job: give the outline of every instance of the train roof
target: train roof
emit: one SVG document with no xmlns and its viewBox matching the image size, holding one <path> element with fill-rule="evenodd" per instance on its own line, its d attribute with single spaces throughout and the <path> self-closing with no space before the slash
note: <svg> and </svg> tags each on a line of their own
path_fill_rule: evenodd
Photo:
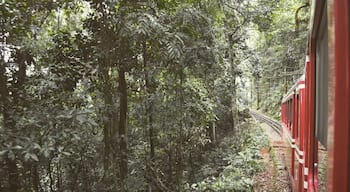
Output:
<svg viewBox="0 0 350 192">
<path fill-rule="evenodd" d="M 288 91 L 284 96 L 282 100 L 282 104 L 283 103 L 290 99 L 293 94 L 300 89 L 305 87 L 305 74 L 303 74 L 296 82 Z"/>
</svg>

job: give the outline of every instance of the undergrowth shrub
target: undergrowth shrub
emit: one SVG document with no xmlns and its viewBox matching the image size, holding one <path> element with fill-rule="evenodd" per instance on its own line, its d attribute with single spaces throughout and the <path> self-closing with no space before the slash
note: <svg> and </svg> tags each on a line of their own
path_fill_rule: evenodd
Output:
<svg viewBox="0 0 350 192">
<path fill-rule="evenodd" d="M 240 131 L 239 138 L 225 137 L 215 151 L 209 155 L 218 155 L 222 160 L 216 163 L 222 166 L 218 168 L 213 165 L 206 164 L 200 171 L 204 179 L 194 184 L 186 184 L 187 191 L 252 191 L 253 181 L 252 179 L 255 174 L 263 169 L 263 161 L 260 153 L 260 149 L 268 146 L 268 138 L 259 125 L 250 120 L 240 125 Z"/>
</svg>

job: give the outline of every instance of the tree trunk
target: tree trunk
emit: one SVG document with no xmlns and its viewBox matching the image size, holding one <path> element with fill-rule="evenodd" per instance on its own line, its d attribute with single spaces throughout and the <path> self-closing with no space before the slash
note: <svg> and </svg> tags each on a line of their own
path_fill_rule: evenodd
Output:
<svg viewBox="0 0 350 192">
<path fill-rule="evenodd" d="M 260 107 L 260 87 L 259 80 L 260 79 L 256 80 L 257 94 L 256 98 L 257 96 L 257 109 L 261 108 Z"/>
<path fill-rule="evenodd" d="M 118 72 L 119 77 L 118 81 L 119 85 L 119 95 L 120 93 L 119 100 L 119 125 L 118 129 L 119 137 L 119 150 L 120 158 L 119 162 L 120 184 L 120 191 L 124 192 L 127 191 L 128 162 L 127 139 L 127 113 L 128 107 L 127 98 L 128 100 L 127 92 L 127 88 L 125 76 L 126 71 L 128 62 L 132 59 L 130 46 L 128 41 L 123 37 L 119 37 L 120 43 L 119 58 L 120 56 Z M 125 27 L 125 18 L 129 11 L 129 7 L 128 3 L 132 4 L 135 1 L 120 0 L 120 13 L 119 17 L 120 23 L 120 27 Z"/>
<path fill-rule="evenodd" d="M 9 185 L 9 191 L 13 192 L 17 192 L 19 190 L 20 186 L 19 179 L 18 168 L 16 164 L 16 160 L 14 158 L 14 160 L 7 158 L 8 173 Z"/>
<path fill-rule="evenodd" d="M 125 75 L 125 70 L 124 66 L 120 66 L 118 71 L 119 77 L 119 84 L 120 102 L 120 106 L 119 110 L 120 114 L 119 119 L 119 137 L 120 159 L 120 164 L 119 164 L 121 184 L 121 190 L 122 192 L 127 191 L 126 181 L 127 179 L 128 171 L 128 167 L 127 160 L 128 162 L 127 141 L 127 133 L 126 129 L 127 113 L 127 89 Z"/>
<path fill-rule="evenodd" d="M 103 127 L 103 138 L 104 148 L 103 161 L 104 175 L 104 179 L 106 179 L 110 173 L 111 161 L 112 163 L 111 156 L 113 160 L 114 160 L 118 150 L 117 148 L 111 146 L 117 146 L 116 137 L 116 133 L 118 128 L 117 121 L 117 115 L 115 107 L 115 103 L 113 99 L 113 92 L 114 92 L 111 78 L 109 74 L 112 64 L 108 60 L 104 59 L 99 71 L 99 79 L 101 83 L 101 87 L 102 87 L 101 91 L 103 95 L 104 104 Z"/>
<path fill-rule="evenodd" d="M 143 59 L 144 67 L 145 79 L 146 93 L 146 97 L 147 99 L 146 106 L 147 124 L 149 136 L 150 150 L 150 161 L 151 159 L 151 162 L 155 155 L 154 140 L 153 118 L 152 113 L 152 101 L 150 101 L 151 88 L 149 76 L 149 71 L 147 52 L 147 47 L 146 40 L 143 44 Z"/>
<path fill-rule="evenodd" d="M 14 111 L 14 110 L 9 97 L 9 93 L 7 85 L 7 78 L 5 74 L 5 63 L 1 57 L 0 70 L 0 97 L 1 101 L 3 104 L 3 112 L 2 110 L 3 118 L 3 124 L 5 129 L 9 132 L 14 131 L 15 126 L 15 122 L 13 118 L 12 119 Z M 18 191 L 20 187 L 19 178 L 18 168 L 16 162 L 16 157 L 15 155 L 13 159 L 7 158 L 6 159 L 7 166 L 9 187 L 9 191 L 13 192 L 17 192 Z"/>
<path fill-rule="evenodd" d="M 176 176 L 177 186 L 180 191 L 181 189 L 183 179 L 184 165 L 183 159 L 184 161 L 183 154 L 183 141 L 184 137 L 183 132 L 185 126 L 184 123 L 184 106 L 185 102 L 184 87 L 183 88 L 184 80 L 184 71 L 183 66 L 180 66 L 180 70 L 179 72 L 180 78 L 179 95 L 179 109 L 180 123 L 178 135 L 179 139 L 177 140 L 179 141 L 177 145 L 177 178 Z"/>
<path fill-rule="evenodd" d="M 229 45 L 230 45 L 229 52 L 229 58 L 231 70 L 231 92 L 232 96 L 231 97 L 231 102 L 232 120 L 232 124 L 233 134 L 235 137 L 236 133 L 236 127 L 238 124 L 238 109 L 236 99 L 237 95 L 236 84 L 236 66 L 234 61 L 233 44 L 232 36 L 229 35 L 228 37 Z"/>
<path fill-rule="evenodd" d="M 147 55 L 147 43 L 148 42 L 144 41 L 142 46 L 143 52 L 143 63 L 145 83 L 145 94 L 146 100 L 145 105 L 146 111 L 145 109 L 146 123 L 145 121 L 146 127 L 146 132 L 148 132 L 148 136 L 150 148 L 149 160 L 147 163 L 150 167 L 148 168 L 152 169 L 153 165 L 152 163 L 155 156 L 155 148 L 154 143 L 155 136 L 154 138 L 153 118 L 152 110 L 151 92 L 151 88 L 149 76 L 148 56 Z M 148 191 L 151 192 L 153 187 L 153 186 L 152 182 L 150 182 L 148 187 Z M 150 174 L 150 169 L 149 172 Z"/>
<path fill-rule="evenodd" d="M 105 108 L 104 109 L 103 130 L 104 151 L 103 161 L 104 173 L 104 179 L 108 175 L 108 171 L 110 166 L 110 151 L 111 137 L 110 139 L 111 133 L 111 121 L 112 121 L 111 117 L 111 113 L 113 104 L 112 97 L 110 82 L 108 71 L 110 69 L 106 65 L 102 65 L 101 68 L 100 72 L 100 76 L 102 84 L 102 88 L 104 103 Z"/>
<path fill-rule="evenodd" d="M 231 82 L 232 86 L 231 88 L 232 90 L 231 104 L 232 116 L 232 124 L 233 134 L 235 137 L 237 132 L 238 118 L 238 109 L 236 100 L 237 96 L 236 87 L 236 77 L 234 73 L 235 73 L 235 67 L 233 63 L 232 64 L 232 72 L 233 74 Z"/>
<path fill-rule="evenodd" d="M 32 183 L 34 191 L 38 192 L 40 188 L 40 181 L 38 169 L 38 164 L 39 163 L 35 162 L 34 163 L 32 166 Z"/>
<path fill-rule="evenodd" d="M 107 122 L 111 120 L 109 120 L 108 115 L 106 118 L 108 118 L 107 120 L 105 120 L 103 129 L 104 151 L 103 163 L 104 171 L 104 177 L 106 177 L 109 169 L 110 163 L 109 164 L 110 160 L 109 158 L 110 152 L 110 137 L 109 122 Z"/>
</svg>

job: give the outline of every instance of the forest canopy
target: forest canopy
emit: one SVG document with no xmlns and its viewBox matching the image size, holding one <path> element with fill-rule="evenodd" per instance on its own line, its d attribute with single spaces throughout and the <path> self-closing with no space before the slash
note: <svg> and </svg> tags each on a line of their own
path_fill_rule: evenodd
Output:
<svg viewBox="0 0 350 192">
<path fill-rule="evenodd" d="M 250 136 L 251 132 L 245 132 L 245 108 L 256 108 L 278 115 L 280 99 L 290 83 L 302 74 L 309 10 L 307 6 L 300 11 L 295 21 L 295 11 L 305 3 L 298 0 L 152 0 L 39 0 L 33 1 L 1 0 L 0 8 L 0 191 L 183 191 L 200 182 L 211 173 L 204 166 L 208 153 L 220 149 L 228 136 L 234 140 L 228 148 L 239 151 Z M 243 181 L 235 187 L 249 187 L 251 182 Z"/>
</svg>

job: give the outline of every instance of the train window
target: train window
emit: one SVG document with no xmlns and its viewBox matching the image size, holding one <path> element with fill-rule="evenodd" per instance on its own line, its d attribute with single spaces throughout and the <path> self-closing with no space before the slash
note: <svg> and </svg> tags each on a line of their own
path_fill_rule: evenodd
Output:
<svg viewBox="0 0 350 192">
<path fill-rule="evenodd" d="M 290 118 L 289 113 L 289 99 L 287 102 L 287 110 L 286 108 L 287 112 L 287 127 L 289 131 L 289 122 Z"/>
<path fill-rule="evenodd" d="M 292 113 L 291 99 L 289 100 L 288 101 L 288 129 L 291 130 L 291 123 L 292 115 L 291 117 Z"/>
<path fill-rule="evenodd" d="M 294 100 L 290 99 L 289 112 L 290 117 L 289 120 L 290 127 L 290 131 L 292 131 L 292 127 L 293 115 L 293 102 L 292 101 Z"/>
<path fill-rule="evenodd" d="M 291 125 L 290 128 L 292 132 L 292 125 L 294 116 L 293 115 L 293 102 L 294 102 L 292 98 L 290 101 L 290 123 Z"/>
<path fill-rule="evenodd" d="M 289 115 L 289 99 L 287 102 L 287 120 L 289 124 L 289 118 L 290 120 Z M 288 126 L 289 126 L 289 125 L 288 124 Z"/>
<path fill-rule="evenodd" d="M 328 125 L 327 127 L 328 115 L 328 32 L 327 25 L 328 27 L 327 20 L 327 6 L 325 6 L 323 11 L 320 25 L 316 41 L 316 91 L 315 89 L 316 96 L 315 105 L 316 109 L 315 120 L 316 131 L 315 132 L 316 136 L 319 140 L 322 145 L 327 146 L 327 131 Z"/>
<path fill-rule="evenodd" d="M 297 118 L 297 125 L 296 134 L 296 138 L 299 138 L 300 134 L 300 97 L 298 93 L 297 95 L 297 107 L 296 111 L 297 109 L 297 115 L 298 113 Z"/>
</svg>

